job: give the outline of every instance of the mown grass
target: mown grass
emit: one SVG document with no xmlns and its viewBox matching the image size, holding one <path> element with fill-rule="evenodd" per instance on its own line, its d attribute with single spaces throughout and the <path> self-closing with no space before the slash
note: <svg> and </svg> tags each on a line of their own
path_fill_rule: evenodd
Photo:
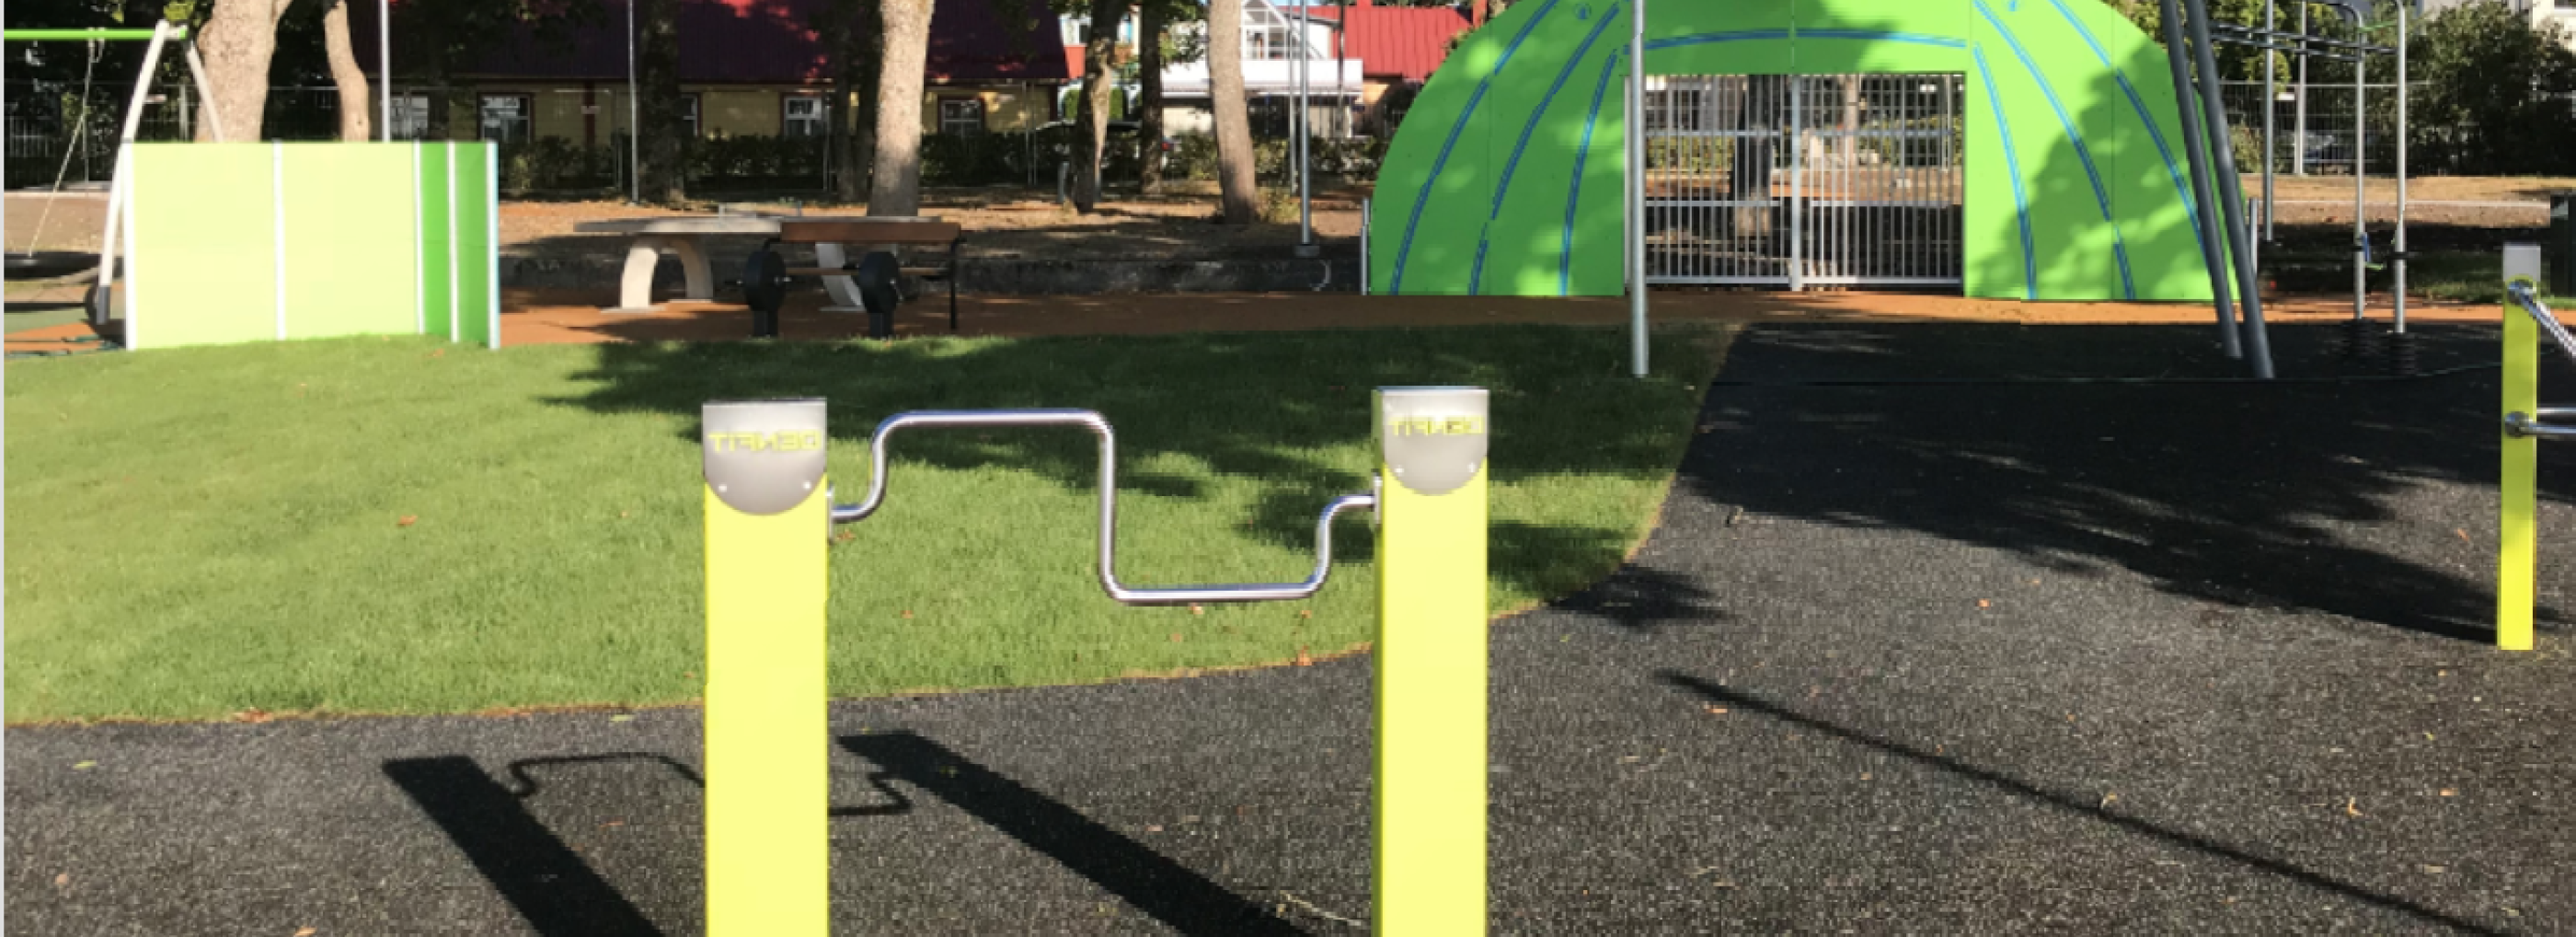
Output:
<svg viewBox="0 0 2576 937">
<path fill-rule="evenodd" d="M 1500 328 L 893 343 L 552 346 L 490 352 L 408 339 L 351 339 L 16 362 L 7 369 L 6 709 L 10 722 L 108 718 L 220 718 L 239 713 L 457 712 L 520 706 L 671 704 L 699 697 L 703 640 L 697 409 L 707 399 L 810 395 L 830 398 L 835 478 L 846 497 L 864 486 L 865 440 L 875 421 L 898 410 L 1042 405 L 1099 408 L 1117 425 L 1122 447 L 1122 576 L 1136 584 L 1297 579 L 1311 562 L 1311 516 L 1332 495 L 1366 489 L 1373 462 L 1368 410 L 1373 386 L 1462 382 L 1494 389 L 1492 602 L 1499 612 L 1568 592 L 1609 572 L 1650 524 L 1715 361 L 1713 332 L 1672 332 L 1659 338 L 1662 374 L 1640 382 L 1621 375 L 1625 346 L 1614 330 Z M 1343 564 L 1315 602 L 1205 610 L 1121 608 L 1098 593 L 1091 564 L 1092 441 L 1077 429 L 985 433 L 928 430 L 900 439 L 888 506 L 832 547 L 830 683 L 836 695 L 1091 681 L 1133 674 L 1280 661 L 1346 649 L 1372 638 L 1374 590 L 1365 522 L 1345 521 Z"/>
</svg>

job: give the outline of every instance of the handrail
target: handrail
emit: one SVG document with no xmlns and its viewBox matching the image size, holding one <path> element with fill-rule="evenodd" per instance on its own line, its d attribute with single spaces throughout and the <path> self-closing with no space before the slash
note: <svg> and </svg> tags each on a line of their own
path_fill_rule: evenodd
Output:
<svg viewBox="0 0 2576 937">
<path fill-rule="evenodd" d="M 1165 588 L 1143 588 L 1127 586 L 1116 577 L 1115 531 L 1116 527 L 1115 435 L 1108 421 L 1096 411 L 1076 409 L 998 409 L 955 411 L 914 411 L 893 415 L 880 422 L 870 440 L 871 477 L 867 495 L 858 505 L 833 504 L 829 515 L 834 524 L 852 523 L 869 517 L 881 507 L 888 489 L 889 471 L 888 439 L 898 430 L 910 427 L 936 428 L 1078 426 L 1091 430 L 1099 441 L 1099 579 L 1104 590 L 1113 600 L 1132 605 L 1285 601 L 1305 599 L 1317 593 L 1330 575 L 1332 560 L 1331 526 L 1339 514 L 1358 507 L 1376 508 L 1377 498 L 1373 493 L 1345 495 L 1332 500 L 1319 514 L 1316 525 L 1317 562 L 1312 573 L 1299 583 L 1221 584 Z"/>
<path fill-rule="evenodd" d="M 2540 326 L 2569 357 L 2572 362 L 2576 362 L 2576 335 L 2572 335 L 2565 325 L 2539 300 L 2532 285 L 2526 281 L 2517 281 L 2507 285 L 2508 296 L 2528 314 L 2536 320 Z"/>
</svg>

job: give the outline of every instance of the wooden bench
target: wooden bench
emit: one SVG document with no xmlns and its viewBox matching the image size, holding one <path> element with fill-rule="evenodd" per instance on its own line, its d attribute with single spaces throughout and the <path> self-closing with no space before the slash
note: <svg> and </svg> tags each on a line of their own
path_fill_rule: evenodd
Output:
<svg viewBox="0 0 2576 937">
<path fill-rule="evenodd" d="M 952 333 L 957 331 L 957 281 L 962 248 L 962 225 L 952 222 L 917 220 L 811 220 L 779 219 L 778 244 L 837 244 L 857 246 L 915 246 L 944 248 L 944 254 L 925 263 L 916 258 L 899 258 L 899 273 L 947 283 Z M 858 265 L 855 256 L 846 267 L 787 268 L 787 276 L 846 276 Z"/>
</svg>

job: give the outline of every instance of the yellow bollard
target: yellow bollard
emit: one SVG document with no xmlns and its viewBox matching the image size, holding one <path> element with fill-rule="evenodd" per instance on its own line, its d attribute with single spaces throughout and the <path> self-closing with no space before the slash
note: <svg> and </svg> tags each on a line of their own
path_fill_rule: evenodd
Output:
<svg viewBox="0 0 2576 937">
<path fill-rule="evenodd" d="M 1378 433 L 1382 454 L 1377 555 L 1381 618 L 1376 643 L 1375 933 L 1408 937 L 1482 935 L 1487 920 L 1487 490 L 1488 394 L 1480 388 L 1382 388 L 1377 393 Z"/>
<path fill-rule="evenodd" d="M 2526 651 L 2534 648 L 2538 439 L 2502 430 L 2500 554 L 2497 643 L 2501 650 Z M 2538 407 L 2540 326 L 2508 296 L 2503 309 L 2503 414 L 2535 417 Z M 2534 283 L 2538 270 L 2517 271 L 2512 267 L 2538 265 L 2508 247 L 2508 282 Z"/>
<path fill-rule="evenodd" d="M 827 585 L 828 488 L 825 482 L 825 402 L 805 400 L 710 402 L 702 410 L 707 634 L 704 727 L 706 933 L 718 937 L 821 937 L 828 934 L 828 753 L 825 610 Z"/>
</svg>

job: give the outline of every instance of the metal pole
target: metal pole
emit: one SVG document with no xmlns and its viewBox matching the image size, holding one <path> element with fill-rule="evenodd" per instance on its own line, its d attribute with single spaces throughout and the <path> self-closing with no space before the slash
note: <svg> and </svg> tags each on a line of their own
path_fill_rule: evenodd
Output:
<svg viewBox="0 0 2576 937">
<path fill-rule="evenodd" d="M 2220 236 L 2212 202 L 2207 153 L 2204 143 L 2205 130 L 2193 94 L 2182 23 L 2176 0 L 2161 0 L 2160 12 L 2165 34 L 2169 68 L 2182 123 L 2193 198 L 2193 211 L 2199 230 L 2198 239 L 2211 287 L 2218 321 L 2222 347 L 2230 359 L 2243 357 L 2233 301 L 2220 256 Z"/>
<path fill-rule="evenodd" d="M 2308 176 L 2306 159 L 2307 123 L 2309 90 L 2308 81 L 2308 57 L 2302 50 L 2296 61 L 2295 131 L 2294 135 L 2293 174 L 2300 177 Z M 2299 16 L 2299 32 L 2304 35 L 2309 31 L 2309 12 L 2305 0 L 2301 0 L 2297 5 Z M 2303 50 L 2306 44 L 2300 43 Z"/>
<path fill-rule="evenodd" d="M 2274 241 L 2277 235 L 2275 220 L 2277 202 L 2276 198 L 2277 56 L 2267 50 L 2264 54 L 2264 72 L 2262 90 L 2264 96 L 2263 127 L 2261 138 L 2263 165 L 2263 236 L 2257 245 Z M 2277 0 L 2265 0 L 2265 27 L 2267 31 L 2277 31 Z"/>
<path fill-rule="evenodd" d="M 380 0 L 379 35 L 380 121 L 382 125 L 380 139 L 387 142 L 392 140 L 393 113 L 392 108 L 392 77 L 390 71 L 390 0 Z"/>
<path fill-rule="evenodd" d="M 2233 259 L 2243 316 L 2244 348 L 2257 379 L 2271 379 L 2274 375 L 2260 293 L 2249 244 L 2251 232 L 2243 217 L 2245 205 L 2240 172 L 2233 155 L 2218 71 L 2208 27 L 2210 19 L 2205 0 L 2188 0 L 2193 12 L 2190 23 L 2201 80 L 2200 87 L 2218 184 L 2216 194 L 2221 196 L 2220 208 L 2226 232 L 2226 244 Z"/>
<path fill-rule="evenodd" d="M 2368 249 L 2366 223 L 2367 205 L 2364 147 L 2366 123 L 2366 55 L 2357 54 L 2354 59 L 2353 147 L 2351 168 L 2355 183 L 2354 302 L 2354 317 L 2357 321 L 2366 317 L 2367 299 L 2367 265 Z"/>
<path fill-rule="evenodd" d="M 174 32 L 175 26 L 165 21 L 154 24 L 142 64 L 124 119 L 117 148 L 99 252 L 99 266 L 94 276 L 92 322 L 104 326 L 109 319 L 109 307 L 118 253 L 118 235 L 125 203 L 130 201 L 132 152 L 142 112 L 148 98 L 150 81 L 168 37 Z M 224 129 L 210 94 L 204 104 L 205 118 L 212 123 L 216 143 L 225 140 Z M 84 143 L 89 137 L 85 118 L 78 134 Z M 203 89 L 205 76 L 199 70 L 195 77 Z"/>
<path fill-rule="evenodd" d="M 2409 61 L 2409 6 L 2413 0 L 2402 0 L 2397 6 L 2398 35 L 2397 44 L 2396 159 L 2397 163 L 2396 226 L 2393 266 L 2393 311 L 2395 332 L 2402 335 L 2406 327 L 2408 170 L 2408 101 L 2412 91 L 2408 85 Z"/>
<path fill-rule="evenodd" d="M 1370 231 L 1371 199 L 1364 197 L 1361 208 L 1361 222 L 1359 238 L 1360 258 L 1359 266 L 1360 270 L 1360 295 L 1367 296 L 1373 294 L 1370 279 Z"/>
<path fill-rule="evenodd" d="M 1298 160 L 1300 207 L 1300 246 L 1311 250 L 1313 243 L 1311 217 L 1311 154 L 1309 145 L 1311 136 L 1310 69 L 1312 63 L 1310 4 L 1309 0 L 1299 2 L 1298 32 L 1297 93 L 1298 102 L 1296 151 Z"/>
<path fill-rule="evenodd" d="M 630 202 L 641 203 L 640 186 L 640 101 L 636 49 L 635 5 L 641 0 L 626 0 L 627 22 L 626 34 L 629 70 L 629 109 L 630 115 L 628 131 Z"/>
<path fill-rule="evenodd" d="M 1643 378 L 1649 373 L 1645 224 L 1646 160 L 1644 106 L 1645 72 L 1645 0 L 1637 0 L 1631 8 L 1630 75 L 1628 85 L 1628 131 L 1625 135 L 1628 152 L 1629 183 L 1628 190 L 1630 323 L 1632 376 Z"/>
</svg>

